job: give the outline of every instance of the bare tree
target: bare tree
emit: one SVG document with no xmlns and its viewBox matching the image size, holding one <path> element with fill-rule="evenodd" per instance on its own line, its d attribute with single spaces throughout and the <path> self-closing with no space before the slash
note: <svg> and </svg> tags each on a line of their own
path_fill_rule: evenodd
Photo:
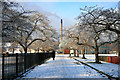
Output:
<svg viewBox="0 0 120 80">
<path fill-rule="evenodd" d="M 45 42 L 50 36 L 47 35 L 48 31 L 51 31 L 51 26 L 49 26 L 49 21 L 45 15 L 44 14 L 40 14 L 39 12 L 28 11 L 24 11 L 24 10 L 20 5 L 20 10 L 16 11 L 14 11 L 14 8 L 18 7 L 16 3 L 11 3 L 7 2 L 9 3 L 4 2 L 3 5 L 4 9 L 3 7 L 3 13 L 7 13 L 5 14 L 3 14 L 3 38 L 5 42 L 5 40 L 10 41 L 12 41 L 10 42 L 14 41 L 21 45 L 23 48 L 25 53 L 27 53 L 27 48 L 34 42 L 38 40 Z M 39 35 L 34 33 L 38 33 L 42 36 L 39 37 Z M 13 6 L 8 6 L 8 4 L 11 5 Z M 34 37 L 35 36 L 37 37 Z"/>
<path fill-rule="evenodd" d="M 87 46 L 90 46 L 91 47 L 92 44 L 94 43 L 91 41 L 91 37 L 89 36 L 89 33 L 86 34 L 86 32 L 84 32 L 82 29 L 80 29 L 80 26 L 83 26 L 78 24 L 77 25 L 73 26 L 72 27 L 66 30 L 67 35 L 66 36 L 69 39 L 69 41 L 67 40 L 67 42 L 69 42 L 69 44 L 71 47 L 73 47 L 73 44 L 76 48 L 75 49 L 77 50 L 77 56 L 79 56 L 79 50 L 81 50 L 82 51 L 82 55 L 84 56 L 82 57 L 83 59 L 87 59 L 85 58 L 85 52 L 88 52 L 86 50 L 87 49 Z M 79 45 L 79 43 L 84 43 L 85 44 Z M 68 44 L 67 44 L 68 45 Z M 89 45 L 88 45 L 89 44 Z"/>
<path fill-rule="evenodd" d="M 82 11 L 80 16 L 78 17 L 79 21 L 83 26 L 80 26 L 81 28 L 84 32 L 88 32 L 91 33 L 90 37 L 93 38 L 94 42 L 94 45 L 90 45 L 85 43 L 77 43 L 80 45 L 86 45 L 95 49 L 96 62 L 98 63 L 99 61 L 98 52 L 99 54 L 99 47 L 107 43 L 112 43 L 118 41 L 119 36 L 118 35 L 119 33 L 118 26 L 114 26 L 114 25 L 118 25 L 119 24 L 115 22 L 119 21 L 117 14 L 117 12 L 115 11 L 112 10 L 114 9 L 108 9 L 104 10 L 103 8 L 94 6 L 95 7 L 86 7 L 83 9 L 79 9 Z M 110 36 L 113 38 L 110 40 L 109 36 L 110 38 Z M 113 35 L 110 35 L 111 32 Z"/>
<path fill-rule="evenodd" d="M 12 42 L 11 45 L 8 50 L 13 53 L 14 53 L 17 48 L 18 50 L 18 44 L 16 42 Z"/>
</svg>

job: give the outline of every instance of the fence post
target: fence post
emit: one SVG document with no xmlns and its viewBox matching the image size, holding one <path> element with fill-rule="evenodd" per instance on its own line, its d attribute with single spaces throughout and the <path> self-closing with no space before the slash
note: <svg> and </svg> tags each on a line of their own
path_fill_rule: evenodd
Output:
<svg viewBox="0 0 120 80">
<path fill-rule="evenodd" d="M 24 55 L 24 72 L 26 72 L 26 52 Z"/>
<path fill-rule="evenodd" d="M 16 53 L 16 78 L 18 75 L 18 53 Z"/>
<path fill-rule="evenodd" d="M 4 55 L 6 54 L 2 54 L 2 80 L 4 80 Z"/>
<path fill-rule="evenodd" d="M 31 53 L 30 56 L 30 68 L 32 66 L 31 63 Z"/>
</svg>

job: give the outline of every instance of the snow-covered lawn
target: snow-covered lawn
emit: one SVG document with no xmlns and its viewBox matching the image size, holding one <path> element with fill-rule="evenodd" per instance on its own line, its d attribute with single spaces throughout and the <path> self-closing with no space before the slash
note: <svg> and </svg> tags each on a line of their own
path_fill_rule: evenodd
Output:
<svg viewBox="0 0 120 80">
<path fill-rule="evenodd" d="M 99 56 L 119 56 L 116 54 L 99 54 Z"/>
<path fill-rule="evenodd" d="M 85 63 L 86 63 L 91 66 L 97 69 L 110 75 L 114 77 L 119 77 L 117 76 L 120 75 L 119 73 L 118 75 L 118 69 L 119 70 L 120 70 L 119 66 L 120 68 L 120 65 L 106 62 L 102 61 L 101 62 L 102 64 L 93 63 L 91 62 L 95 62 L 95 56 L 93 55 L 86 55 L 85 57 L 88 59 L 84 59 L 76 58 L 79 60 L 84 62 Z M 82 57 L 82 55 L 79 56 Z M 113 56 L 112 54 L 111 56 Z M 103 54 L 102 55 L 103 57 Z M 109 56 L 110 56 L 110 55 L 109 54 Z"/>
<path fill-rule="evenodd" d="M 45 62 L 44 64 L 36 66 L 33 70 L 24 77 L 22 78 L 108 78 L 104 75 L 100 74 L 96 71 L 84 65 L 79 63 L 73 59 L 68 57 L 68 55 L 57 55 L 55 59 L 56 60 L 52 60 L 52 58 Z"/>
</svg>

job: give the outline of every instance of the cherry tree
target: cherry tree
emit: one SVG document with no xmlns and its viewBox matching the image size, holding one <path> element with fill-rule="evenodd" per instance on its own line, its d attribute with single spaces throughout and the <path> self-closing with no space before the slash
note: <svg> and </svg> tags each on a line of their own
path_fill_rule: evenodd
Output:
<svg viewBox="0 0 120 80">
<path fill-rule="evenodd" d="M 67 42 L 69 42 L 69 44 L 70 46 L 73 47 L 73 44 L 76 50 L 77 50 L 77 56 L 79 56 L 79 50 L 81 50 L 83 57 L 82 57 L 83 59 L 87 59 L 85 58 L 85 52 L 87 52 L 87 49 L 88 47 L 87 46 L 90 46 L 91 47 L 92 44 L 94 43 L 91 41 L 91 37 L 89 36 L 89 33 L 87 35 L 86 32 L 84 32 L 82 29 L 81 30 L 79 26 L 83 26 L 78 24 L 73 27 L 73 26 L 70 28 L 66 30 L 67 35 L 66 36 L 69 39 L 69 41 L 67 40 Z M 83 45 L 79 45 L 79 43 L 84 43 Z M 89 45 L 87 43 L 89 43 Z M 67 44 L 68 45 L 68 44 Z M 87 45 L 86 45 L 87 44 Z M 76 55 L 75 55 L 76 56 Z"/>
<path fill-rule="evenodd" d="M 14 41 L 19 44 L 23 48 L 25 53 L 27 53 L 27 50 L 30 45 L 36 41 L 39 40 L 43 42 L 50 39 L 48 38 L 51 37 L 46 34 L 49 34 L 51 32 L 52 28 L 49 24 L 49 20 L 48 19 L 45 15 L 35 11 L 25 11 L 22 6 L 19 6 L 19 4 L 11 2 L 5 2 L 1 3 L 3 4 L 3 16 L 2 20 L 3 22 L 2 33 L 3 41 L 5 41 L 14 42 Z M 18 10 L 15 10 L 16 9 Z"/>
<path fill-rule="evenodd" d="M 81 28 L 81 30 L 85 31 L 83 32 L 88 32 L 90 33 L 90 37 L 93 39 L 94 43 L 94 45 L 90 45 L 85 43 L 77 43 L 80 45 L 86 45 L 93 48 L 94 50 L 95 48 L 95 54 L 96 58 L 95 56 L 96 59 L 95 59 L 98 64 L 99 60 L 99 56 L 98 58 L 99 51 L 99 47 L 103 45 L 108 43 L 112 43 L 118 41 L 119 39 L 119 30 L 117 29 L 119 25 L 118 23 L 119 19 L 119 18 L 116 11 L 113 9 L 102 9 L 104 8 L 93 6 L 95 7 L 86 7 L 82 9 L 83 8 L 80 8 L 81 12 L 80 16 L 78 16 L 79 23 L 80 23 L 84 26 L 80 26 Z M 112 33 L 113 35 L 110 34 Z M 111 36 L 111 40 L 110 38 Z M 118 26 L 115 26 L 116 25 Z"/>
</svg>

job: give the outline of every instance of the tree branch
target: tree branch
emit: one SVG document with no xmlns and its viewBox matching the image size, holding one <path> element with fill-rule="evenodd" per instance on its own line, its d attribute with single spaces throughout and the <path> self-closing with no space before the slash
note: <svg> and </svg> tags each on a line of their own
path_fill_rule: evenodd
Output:
<svg viewBox="0 0 120 80">
<path fill-rule="evenodd" d="M 95 47 L 85 43 L 77 43 L 78 45 L 82 45 L 90 47 L 94 49 L 95 49 Z"/>
<path fill-rule="evenodd" d="M 118 34 L 120 34 L 120 31 L 116 29 L 110 28 L 109 26 L 108 30 L 112 31 Z"/>
<path fill-rule="evenodd" d="M 42 41 L 43 42 L 47 41 L 42 39 L 37 38 L 39 39 L 35 39 L 30 42 L 27 46 L 28 47 L 29 46 L 34 42 L 38 40 Z"/>
<path fill-rule="evenodd" d="M 98 47 L 102 46 L 102 45 L 114 43 L 120 40 L 119 39 L 118 37 L 117 39 L 113 41 L 105 42 L 101 43 Z"/>
</svg>

